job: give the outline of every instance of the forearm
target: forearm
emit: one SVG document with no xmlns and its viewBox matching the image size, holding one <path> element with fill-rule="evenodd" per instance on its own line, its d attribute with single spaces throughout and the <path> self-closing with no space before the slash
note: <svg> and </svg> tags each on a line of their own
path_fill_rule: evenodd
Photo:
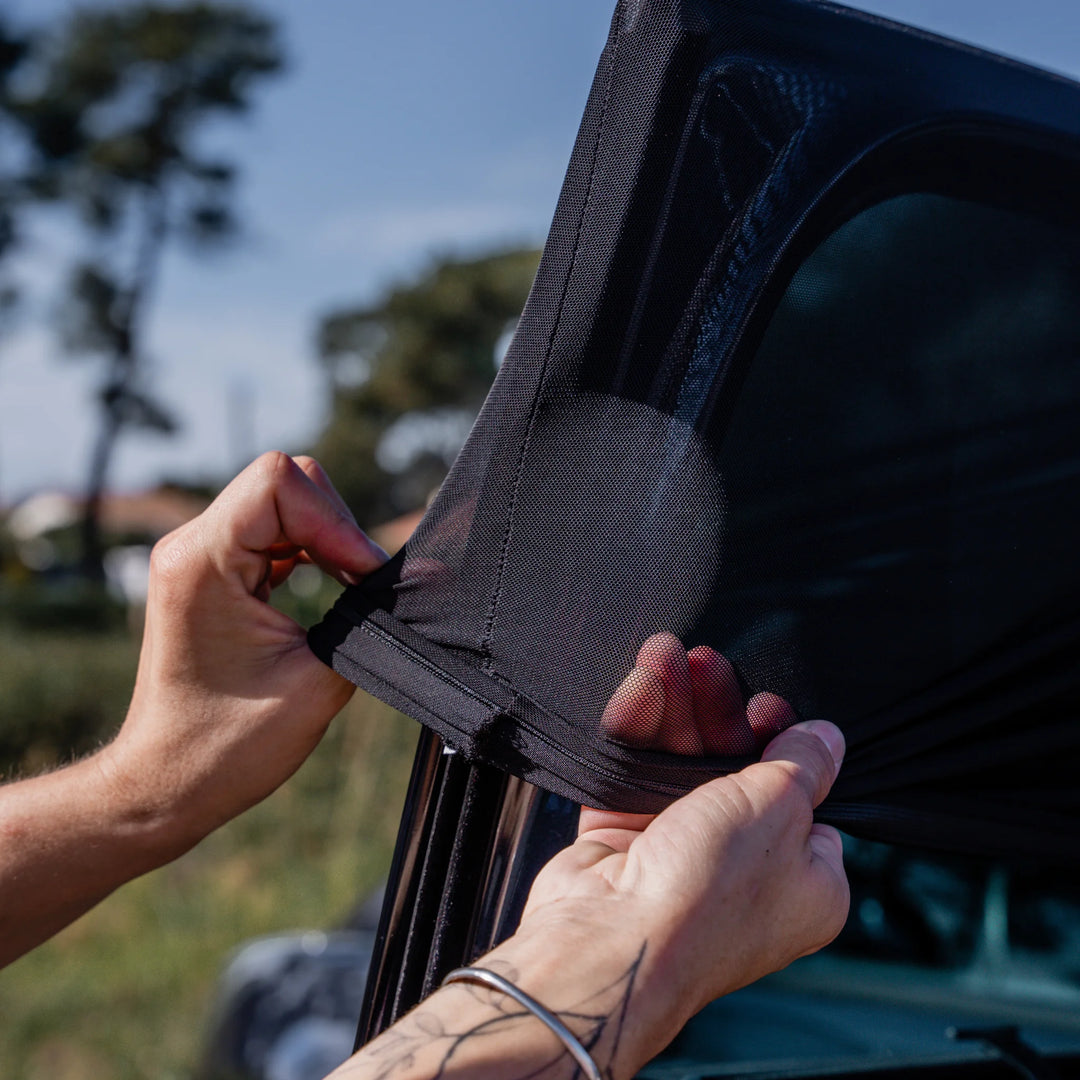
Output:
<svg viewBox="0 0 1080 1080">
<path fill-rule="evenodd" d="M 628 1080 L 669 1042 L 693 1014 L 711 1001 L 828 944 L 842 927 L 849 902 L 839 833 L 813 823 L 813 809 L 825 797 L 843 758 L 843 736 L 834 726 L 818 721 L 798 724 L 770 742 L 759 764 L 702 785 L 651 821 L 628 815 L 590 813 L 579 839 L 553 858 L 534 881 L 518 933 L 478 963 L 504 977 L 556 1016 L 573 1032 L 607 1080 Z M 334 1080 L 413 1080 L 459 1076 L 495 1080 L 575 1080 L 581 1071 L 570 1052 L 541 1020 L 507 994 L 457 982 L 440 990 L 338 1069 Z"/>
<path fill-rule="evenodd" d="M 319 662 L 307 647 L 305 630 L 264 601 L 302 557 L 323 567 L 344 583 L 359 580 L 387 556 L 366 538 L 316 462 L 272 453 L 263 456 L 230 484 L 206 512 L 160 541 L 152 554 L 146 623 L 133 702 L 119 736 L 106 748 L 87 760 L 45 776 L 0 787 L 0 966 L 35 946 L 125 882 L 176 857 L 214 829 L 267 796 L 298 769 L 352 693 L 352 685 Z"/>
<path fill-rule="evenodd" d="M 692 1012 L 660 969 L 663 952 L 637 930 L 623 927 L 599 935 L 597 922 L 590 925 L 532 927 L 518 933 L 475 965 L 499 973 L 558 1016 L 587 1050 L 605 1077 L 626 1080 L 660 1050 Z M 466 1076 L 473 1080 L 565 1080 L 581 1075 L 574 1060 L 559 1038 L 528 1010 L 503 993 L 473 984 L 455 983 L 439 990 L 331 1074 L 334 1080 L 407 1080 L 419 1078 Z"/>
<path fill-rule="evenodd" d="M 129 798 L 111 769 L 108 752 L 100 753 L 52 773 L 0 787 L 0 966 L 9 963 L 62 928 L 128 880 L 169 860 L 183 849 L 184 843 L 165 819 L 164 811 Z"/>
</svg>

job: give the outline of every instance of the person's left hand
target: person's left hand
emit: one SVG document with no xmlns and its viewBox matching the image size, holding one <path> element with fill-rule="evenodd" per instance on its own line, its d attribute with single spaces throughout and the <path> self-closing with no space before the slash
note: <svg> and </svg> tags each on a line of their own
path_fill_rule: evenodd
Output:
<svg viewBox="0 0 1080 1080">
<path fill-rule="evenodd" d="M 744 703 L 740 686 L 730 661 L 708 646 L 698 646 L 688 651 L 674 634 L 663 632 L 649 636 L 638 652 L 635 667 L 613 694 L 603 714 L 601 728 L 611 738 L 631 746 L 688 755 L 744 755 L 759 752 L 770 739 L 797 720 L 795 712 L 783 698 L 771 692 L 758 693 Z"/>
<path fill-rule="evenodd" d="M 264 455 L 240 474 L 202 515 L 163 539 L 154 549 L 144 637 L 135 690 L 128 716 L 116 740 L 102 752 L 101 763 L 119 794 L 142 820 L 160 820 L 160 832 L 181 850 L 271 792 L 299 767 L 353 691 L 352 685 L 322 664 L 309 650 L 304 629 L 267 603 L 272 588 L 284 581 L 298 561 L 314 562 L 343 583 L 352 583 L 384 562 L 386 555 L 365 536 L 315 460 L 273 453 Z"/>
</svg>

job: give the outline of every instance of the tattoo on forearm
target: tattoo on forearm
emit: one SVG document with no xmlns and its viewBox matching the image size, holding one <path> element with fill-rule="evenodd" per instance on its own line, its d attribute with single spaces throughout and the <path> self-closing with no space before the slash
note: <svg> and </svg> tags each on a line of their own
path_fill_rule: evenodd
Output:
<svg viewBox="0 0 1080 1080">
<path fill-rule="evenodd" d="M 506 995 L 476 984 L 457 984 L 490 1011 L 490 1015 L 457 1029 L 439 1012 L 437 1002 L 423 1003 L 339 1068 L 335 1076 L 389 1080 L 418 1064 L 421 1055 L 434 1066 L 428 1074 L 435 1080 L 443 1079 L 454 1058 L 460 1056 L 478 1041 L 513 1032 L 522 1025 L 541 1023 L 527 1010 Z M 566 1009 L 555 1010 L 560 1019 L 573 1031 L 607 1077 L 614 1077 L 615 1065 L 634 986 L 647 947 L 643 944 L 632 965 L 616 980 Z M 506 1080 L 576 1080 L 581 1073 L 569 1051 L 559 1047 L 547 1060 L 531 1064 L 527 1071 L 506 1075 Z M 516 983 L 519 974 L 511 965 L 492 962 L 491 969 Z"/>
</svg>

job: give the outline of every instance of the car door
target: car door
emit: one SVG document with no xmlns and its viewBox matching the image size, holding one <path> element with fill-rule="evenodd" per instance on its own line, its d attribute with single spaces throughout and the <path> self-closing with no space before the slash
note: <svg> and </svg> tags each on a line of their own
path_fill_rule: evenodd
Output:
<svg viewBox="0 0 1080 1080">
<path fill-rule="evenodd" d="M 1059 869 L 1080 862 L 1077 790 L 1080 629 L 1080 447 L 1074 419 L 1080 399 L 1080 89 L 1066 80 L 833 5 L 792 0 L 647 0 L 618 6 L 533 293 L 480 421 L 415 536 L 389 565 L 346 594 L 310 640 L 335 669 L 425 724 L 373 961 L 359 1038 L 374 1036 L 459 965 L 510 932 L 535 868 L 572 836 L 578 802 L 654 811 L 703 778 L 747 759 L 654 754 L 607 740 L 599 717 L 647 634 L 661 628 L 725 652 L 748 689 L 782 692 L 803 715 L 829 715 L 843 725 L 853 753 L 822 817 L 852 833 L 848 855 L 860 901 L 834 956 L 771 1001 L 793 1024 L 819 1028 L 831 1014 L 837 1047 L 885 1014 L 814 1006 L 821 987 L 845 981 L 896 1010 L 899 990 L 938 1027 L 1032 1017 L 1046 1054 L 1075 1055 L 1077 901 Z M 937 1036 L 918 1041 L 914 1019 L 894 1039 L 953 1069 L 1042 1059 L 999 1035 L 943 1049 Z M 697 1032 L 683 1039 L 691 1063 L 736 1051 Z M 807 1073 L 878 1066 L 823 1063 L 822 1041 L 807 1040 Z"/>
</svg>

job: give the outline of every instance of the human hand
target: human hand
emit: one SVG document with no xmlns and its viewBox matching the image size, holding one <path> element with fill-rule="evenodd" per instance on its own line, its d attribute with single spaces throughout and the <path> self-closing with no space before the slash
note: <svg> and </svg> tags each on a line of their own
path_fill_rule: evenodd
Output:
<svg viewBox="0 0 1080 1080">
<path fill-rule="evenodd" d="M 635 667 L 611 697 L 600 722 L 607 736 L 628 745 L 687 755 L 744 755 L 757 752 L 773 737 L 796 720 L 795 712 L 783 698 L 768 692 L 755 694 L 744 705 L 742 691 L 732 666 L 726 658 L 708 646 L 698 646 L 687 652 L 678 638 L 672 633 L 658 633 L 648 638 L 639 651 Z"/>
<path fill-rule="evenodd" d="M 823 720 L 793 724 L 796 715 L 786 701 L 774 694 L 755 694 L 745 705 L 730 663 L 706 646 L 687 652 L 672 634 L 652 636 L 639 651 L 636 668 L 616 691 L 604 713 L 603 726 L 608 735 L 629 744 L 686 753 L 751 753 L 767 742 L 758 764 L 703 785 L 658 815 L 625 814 L 582 808 L 577 842 L 550 862 L 535 881 L 517 937 L 543 940 L 574 932 L 583 942 L 604 940 L 603 953 L 635 964 L 635 1009 L 641 1033 L 649 1032 L 639 1065 L 661 1049 L 690 1016 L 710 1001 L 827 945 L 843 927 L 850 901 L 837 830 L 813 823 L 813 812 L 835 780 L 845 749 L 841 731 Z"/>
<path fill-rule="evenodd" d="M 132 704 L 118 738 L 101 754 L 101 764 L 116 788 L 143 819 L 159 819 L 161 835 L 181 850 L 271 792 L 299 767 L 353 691 L 352 685 L 322 664 L 308 649 L 305 630 L 266 602 L 272 589 L 285 580 L 298 562 L 313 562 L 345 584 L 353 582 L 385 561 L 386 555 L 364 535 L 316 461 L 273 453 L 264 455 L 242 472 L 203 514 L 160 541 L 153 551 L 145 631 Z"/>
<path fill-rule="evenodd" d="M 795 712 L 785 699 L 769 691 L 753 695 L 746 703 L 733 667 L 726 658 L 708 646 L 697 646 L 688 652 L 673 633 L 657 633 L 648 638 L 638 652 L 634 668 L 611 696 L 601 719 L 601 730 L 610 738 L 633 748 L 662 750 L 686 756 L 759 754 L 769 741 L 797 720 Z M 582 807 L 579 832 L 606 826 L 643 828 L 655 815 L 622 814 Z"/>
<path fill-rule="evenodd" d="M 824 721 L 807 721 L 785 730 L 768 744 L 759 763 L 704 784 L 656 816 L 584 812 L 576 843 L 555 857 L 537 876 L 521 927 L 530 930 L 549 919 L 581 919 L 599 925 L 641 927 L 664 968 L 663 984 L 685 996 L 686 1017 L 711 1000 L 826 945 L 841 929 L 847 914 L 848 895 L 839 834 L 831 827 L 813 823 L 813 810 L 826 796 L 838 772 L 845 744 L 838 728 Z"/>
<path fill-rule="evenodd" d="M 792 708 L 776 695 L 755 695 L 745 706 L 730 664 L 711 649 L 685 651 L 676 637 L 663 633 L 644 643 L 634 670 L 612 697 L 602 722 L 607 735 L 625 743 L 685 752 L 752 753 L 767 740 L 761 762 L 703 785 L 654 817 L 583 809 L 577 842 L 546 864 L 534 883 L 518 931 L 477 964 L 502 975 L 554 1011 L 592 1055 L 605 1077 L 627 1080 L 674 1036 L 690 1016 L 708 1002 L 827 944 L 843 927 L 849 899 L 836 830 L 813 824 L 813 808 L 824 798 L 838 771 L 845 743 L 837 727 L 819 720 L 795 725 Z M 457 982 L 438 991 L 334 1073 L 335 1078 L 458 1076 L 499 1080 L 519 1076 L 575 1077 L 581 1074 L 563 1045 L 526 1010 L 502 993 Z"/>
</svg>

